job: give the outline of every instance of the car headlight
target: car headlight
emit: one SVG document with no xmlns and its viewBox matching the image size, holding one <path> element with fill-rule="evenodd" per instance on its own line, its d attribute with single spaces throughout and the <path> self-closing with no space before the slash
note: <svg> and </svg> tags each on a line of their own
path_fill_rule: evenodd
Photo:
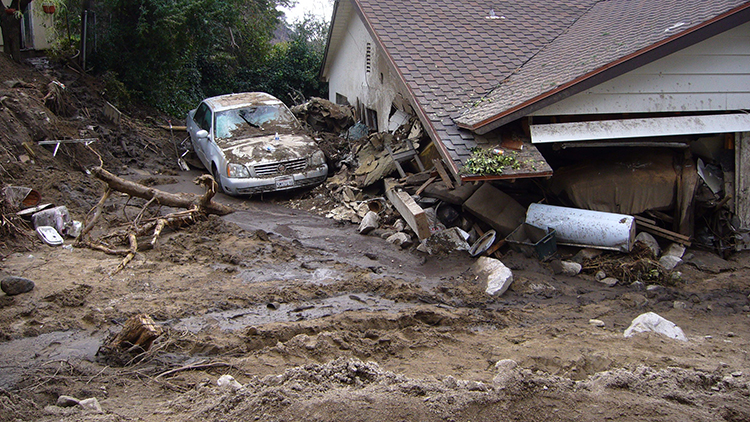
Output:
<svg viewBox="0 0 750 422">
<path fill-rule="evenodd" d="M 325 164 L 326 162 L 325 154 L 321 151 L 319 150 L 312 154 L 310 158 L 310 165 L 313 166 L 319 166 Z"/>
<path fill-rule="evenodd" d="M 250 174 L 246 167 L 242 165 L 229 163 L 227 166 L 227 173 L 229 178 L 249 178 Z"/>
</svg>

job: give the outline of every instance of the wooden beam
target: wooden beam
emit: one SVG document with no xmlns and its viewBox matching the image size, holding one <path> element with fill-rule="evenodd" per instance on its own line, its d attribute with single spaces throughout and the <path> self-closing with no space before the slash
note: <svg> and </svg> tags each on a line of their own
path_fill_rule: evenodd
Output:
<svg viewBox="0 0 750 422">
<path fill-rule="evenodd" d="M 735 153 L 735 190 L 734 195 L 735 213 L 741 223 L 739 229 L 744 230 L 750 229 L 750 132 L 742 132 L 736 134 L 734 143 Z"/>
<path fill-rule="evenodd" d="M 454 186 L 447 172 L 440 159 L 433 159 L 432 161 L 435 168 L 443 181 L 449 189 L 454 189 Z"/>
<path fill-rule="evenodd" d="M 431 177 L 426 181 L 419 187 L 415 193 L 415 195 L 421 195 L 421 194 L 430 184 L 436 180 L 436 177 Z"/>
<path fill-rule="evenodd" d="M 431 235 L 430 230 L 429 222 L 424 211 L 413 199 L 408 193 L 396 190 L 397 184 L 393 179 L 389 178 L 384 180 L 386 196 L 416 234 L 420 240 L 427 238 Z"/>
<path fill-rule="evenodd" d="M 681 244 L 688 247 L 692 245 L 689 237 L 670 231 L 643 221 L 643 219 L 637 216 L 635 217 L 636 223 L 638 228 L 642 230 L 652 234 Z"/>
</svg>

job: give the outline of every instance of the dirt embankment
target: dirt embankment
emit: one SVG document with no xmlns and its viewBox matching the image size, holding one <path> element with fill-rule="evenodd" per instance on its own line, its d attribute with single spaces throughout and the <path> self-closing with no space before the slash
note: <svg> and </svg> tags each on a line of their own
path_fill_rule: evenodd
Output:
<svg viewBox="0 0 750 422">
<path fill-rule="evenodd" d="M 692 249 L 676 285 L 649 287 L 640 284 L 606 287 L 588 273 L 574 277 L 556 275 L 548 265 L 510 252 L 502 260 L 515 272 L 512 287 L 501 297 L 488 296 L 470 268 L 475 261 L 464 252 L 433 256 L 398 248 L 374 236 L 360 236 L 353 225 L 337 223 L 309 211 L 281 206 L 291 199 L 302 209 L 308 196 L 301 194 L 245 199 L 217 198 L 239 210 L 226 218 L 212 217 L 186 228 L 165 231 L 155 248 L 138 253 L 122 272 L 112 273 L 123 258 L 84 248 L 48 247 L 35 238 L 2 240 L 2 273 L 34 280 L 35 290 L 18 296 L 0 296 L 0 421 L 31 420 L 55 421 L 312 420 L 598 421 L 603 420 L 750 421 L 749 315 L 750 267 L 744 253 L 726 260 Z M 36 188 L 44 200 L 67 206 L 75 219 L 82 220 L 103 194 L 103 185 L 85 172 L 101 158 L 107 168 L 122 176 L 171 191 L 187 190 L 196 173 L 177 170 L 173 136 L 146 123 L 145 117 L 128 117 L 124 129 L 109 124 L 99 112 L 103 100 L 90 89 L 96 82 L 76 75 L 51 75 L 65 84 L 77 113 L 61 118 L 42 103 L 49 77 L 35 70 L 0 63 L 0 79 L 22 80 L 26 85 L 0 86 L 2 183 Z M 148 313 L 164 331 L 148 352 L 126 362 L 113 362 L 96 351 L 132 315 Z M 652 333 L 623 338 L 623 331 L 637 315 L 653 311 L 682 327 L 689 341 L 683 342 Z M 106 204 L 98 230 L 105 233 L 140 214 L 144 202 L 115 196 Z M 80 145 L 62 147 L 54 158 L 50 147 L 32 146 L 35 158 L 18 160 L 29 153 L 21 144 L 41 139 L 97 137 L 94 152 Z M 96 398 L 102 411 L 58 403 L 62 394 L 80 399 Z M 231 375 L 240 385 L 238 389 L 217 385 L 221 375 Z"/>
</svg>

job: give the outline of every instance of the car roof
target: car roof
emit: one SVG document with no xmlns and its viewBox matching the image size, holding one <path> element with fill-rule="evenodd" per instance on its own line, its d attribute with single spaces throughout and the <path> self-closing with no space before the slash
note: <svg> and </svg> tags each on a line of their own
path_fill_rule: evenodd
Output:
<svg viewBox="0 0 750 422">
<path fill-rule="evenodd" d="M 283 104 L 279 99 L 267 93 L 261 92 L 249 92 L 245 93 L 237 93 L 229 94 L 207 98 L 204 101 L 216 112 L 225 110 L 238 108 L 247 105 L 272 105 Z"/>
</svg>

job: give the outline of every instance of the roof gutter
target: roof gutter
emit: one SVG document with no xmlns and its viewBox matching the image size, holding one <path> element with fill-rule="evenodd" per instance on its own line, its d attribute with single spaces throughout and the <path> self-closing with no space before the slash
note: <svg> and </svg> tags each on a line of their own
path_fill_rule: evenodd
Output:
<svg viewBox="0 0 750 422">
<path fill-rule="evenodd" d="M 333 8 L 332 16 L 330 26 L 329 24 L 327 39 L 324 54 L 318 74 L 318 79 L 321 81 L 325 81 L 325 76 L 329 51 L 331 47 L 331 43 L 333 31 L 334 26 L 339 6 L 340 0 L 335 0 Z"/>
<path fill-rule="evenodd" d="M 666 56 L 744 23 L 750 21 L 750 1 L 680 33 L 644 48 L 601 67 L 573 80 L 535 97 L 490 118 L 473 125 L 458 124 L 459 128 L 467 129 L 479 134 L 485 134 L 510 122 L 600 84 Z"/>
</svg>

